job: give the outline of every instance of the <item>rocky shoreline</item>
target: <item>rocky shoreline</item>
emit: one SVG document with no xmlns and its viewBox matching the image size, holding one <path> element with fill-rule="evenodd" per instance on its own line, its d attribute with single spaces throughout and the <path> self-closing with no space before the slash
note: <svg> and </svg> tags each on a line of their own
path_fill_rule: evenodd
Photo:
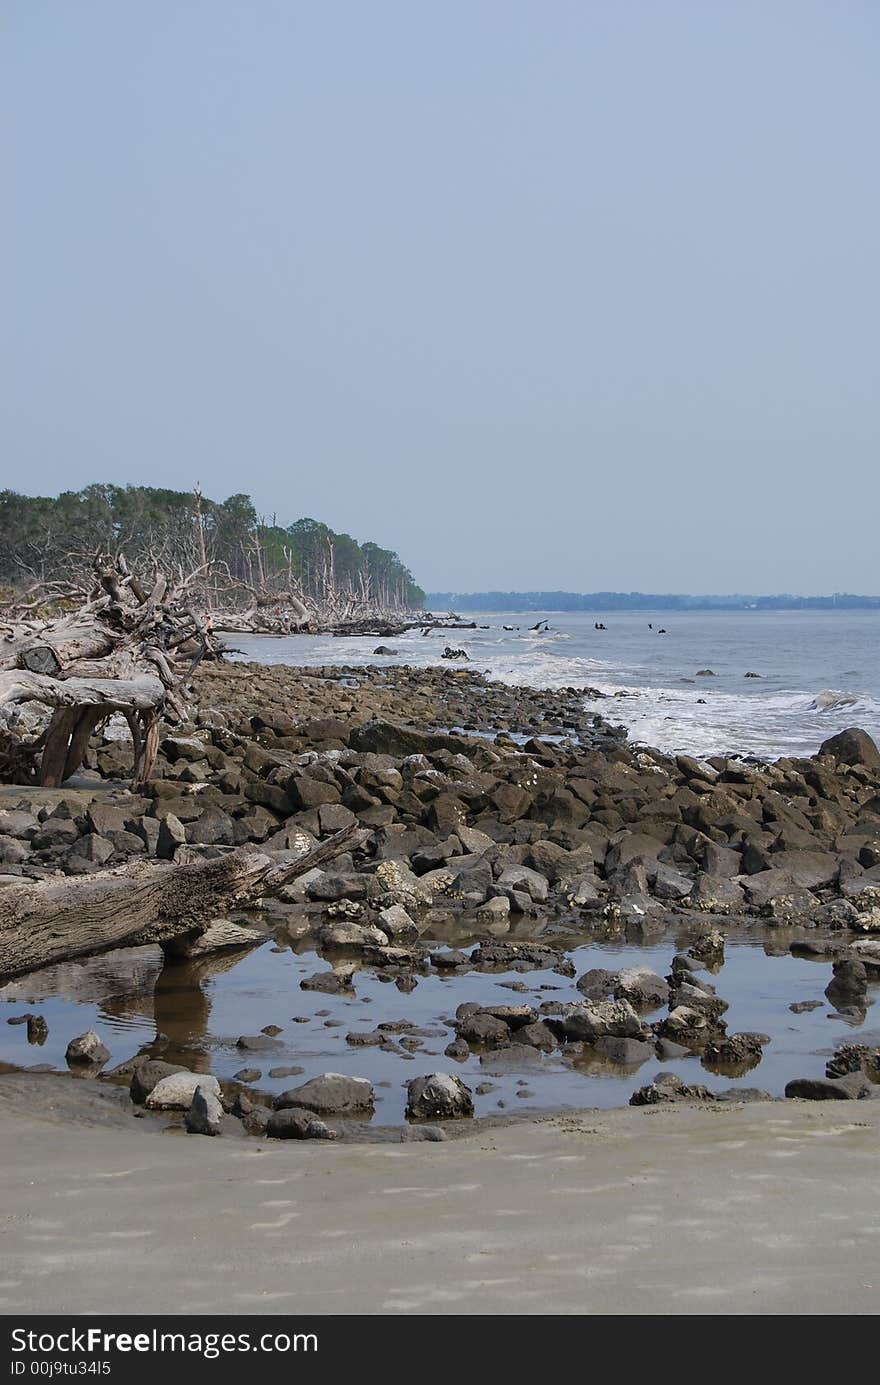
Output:
<svg viewBox="0 0 880 1385">
<path fill-rule="evenodd" d="M 794 946 L 834 964 L 826 994 L 838 1014 L 863 1015 L 880 972 L 880 752 L 856 729 L 831 738 L 815 757 L 764 764 L 735 757 L 671 757 L 635 746 L 591 709 L 589 688 L 538 691 L 493 684 L 467 669 L 311 668 L 218 663 L 199 670 L 193 719 L 160 742 L 157 780 L 139 795 L 113 782 L 127 764 L 128 748 L 109 734 L 89 751 L 85 776 L 59 791 L 4 787 L 0 812 L 0 867 L 4 881 L 90 873 L 142 857 L 179 862 L 216 857 L 243 846 L 299 854 L 348 826 L 358 831 L 349 853 L 285 887 L 259 914 L 225 921 L 250 931 L 223 939 L 225 946 L 259 943 L 280 919 L 288 937 L 313 940 L 327 966 L 301 984 L 328 996 L 355 996 L 360 972 L 381 975 L 401 997 L 431 974 L 575 972 L 565 947 L 574 933 L 645 939 L 678 926 L 685 940 L 666 977 L 638 968 L 589 971 L 576 979 L 578 1000 L 458 1006 L 442 1062 L 423 1064 L 408 1085 L 407 1128 L 419 1138 L 441 1138 L 443 1124 L 473 1117 L 473 1094 L 454 1066 L 472 1053 L 590 1054 L 632 1073 L 645 1061 L 698 1053 L 705 1066 L 738 1075 L 759 1064 L 766 1035 L 726 1032 L 726 1002 L 707 977 L 722 975 L 725 935 L 753 924 L 795 932 Z M 373 1112 L 370 1082 L 325 1072 L 276 1095 L 270 1109 L 244 1080 L 224 1084 L 148 1053 L 106 1073 L 110 1056 L 85 1035 L 68 1058 L 71 1070 L 128 1086 L 137 1108 L 176 1112 L 170 1119 L 199 1134 L 246 1132 L 295 1139 L 349 1136 Z M 786 1095 L 838 1100 L 878 1095 L 880 1049 L 845 1043 L 819 1079 L 793 1076 Z M 743 1087 L 722 1094 L 662 1072 L 632 1093 L 633 1104 L 747 1099 Z M 348 1035 L 352 1046 L 389 1045 L 416 1058 L 431 1034 L 410 1021 L 384 1018 L 369 1032 Z M 435 943 L 449 921 L 466 921 L 477 943 L 470 952 Z M 270 1049 L 274 1035 L 242 1036 L 242 1058 Z"/>
</svg>

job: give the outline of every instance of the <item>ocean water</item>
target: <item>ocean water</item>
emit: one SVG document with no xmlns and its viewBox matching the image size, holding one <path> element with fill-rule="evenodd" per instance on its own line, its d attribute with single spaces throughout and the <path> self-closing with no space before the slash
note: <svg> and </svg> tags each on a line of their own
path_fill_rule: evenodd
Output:
<svg viewBox="0 0 880 1385">
<path fill-rule="evenodd" d="M 823 740 L 844 727 L 860 726 L 880 742 L 880 611 L 708 612 L 543 613 L 461 614 L 463 620 L 476 620 L 481 629 L 414 631 L 392 639 L 296 636 L 288 638 L 228 636 L 246 659 L 295 665 L 404 663 L 414 666 L 443 665 L 442 653 L 447 644 L 466 649 L 472 667 L 504 683 L 540 688 L 593 687 L 607 696 L 588 705 L 614 723 L 625 725 L 634 741 L 669 751 L 701 755 L 735 753 L 768 758 L 814 754 Z M 379 643 L 397 651 L 392 657 L 374 655 Z M 531 629 L 543 617 L 550 623 L 549 632 Z"/>
</svg>

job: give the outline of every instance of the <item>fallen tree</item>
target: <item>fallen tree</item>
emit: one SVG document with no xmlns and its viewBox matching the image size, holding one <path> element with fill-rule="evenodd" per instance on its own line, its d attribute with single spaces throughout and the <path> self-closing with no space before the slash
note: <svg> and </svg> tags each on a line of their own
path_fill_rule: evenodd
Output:
<svg viewBox="0 0 880 1385">
<path fill-rule="evenodd" d="M 352 824 L 307 853 L 291 859 L 289 854 L 265 853 L 248 846 L 218 858 L 186 864 L 141 862 L 76 878 L 5 885 L 0 892 L 0 982 L 45 966 L 120 947 L 198 938 L 221 913 L 246 907 L 357 843 L 358 829 Z"/>
<path fill-rule="evenodd" d="M 0 623 L 0 708 L 8 727 L 0 756 L 0 776 L 19 779 L 26 764 L 40 756 L 39 784 L 57 788 L 81 767 L 92 732 L 112 715 L 121 714 L 128 724 L 133 743 L 133 780 L 136 786 L 151 779 L 157 751 L 160 719 L 174 724 L 183 719 L 190 680 L 201 658 L 218 648 L 203 616 L 192 609 L 185 594 L 199 572 L 173 580 L 159 573 L 148 588 L 129 570 L 122 554 L 113 561 L 95 559 L 90 587 L 69 586 L 64 593 L 56 582 L 46 597 L 13 604 Z M 33 701 L 53 709 L 49 725 L 38 737 L 25 744 L 17 734 L 18 708 Z M 36 612 L 49 602 L 69 608 L 63 614 L 40 619 Z"/>
</svg>

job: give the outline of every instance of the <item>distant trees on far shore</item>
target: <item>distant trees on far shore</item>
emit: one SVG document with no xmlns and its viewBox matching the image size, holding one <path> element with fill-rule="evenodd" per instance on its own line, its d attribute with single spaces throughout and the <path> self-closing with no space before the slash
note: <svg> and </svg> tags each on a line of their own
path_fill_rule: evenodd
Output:
<svg viewBox="0 0 880 1385">
<path fill-rule="evenodd" d="M 829 596 L 770 595 L 766 596 L 732 595 L 701 595 L 600 592 L 581 594 L 560 591 L 528 592 L 491 591 L 474 593 L 428 592 L 424 601 L 431 610 L 458 609 L 471 612 L 540 611 L 593 611 L 600 612 L 633 610 L 672 611 L 703 610 L 779 610 L 880 609 L 880 596 L 867 596 L 839 593 Z"/>
</svg>

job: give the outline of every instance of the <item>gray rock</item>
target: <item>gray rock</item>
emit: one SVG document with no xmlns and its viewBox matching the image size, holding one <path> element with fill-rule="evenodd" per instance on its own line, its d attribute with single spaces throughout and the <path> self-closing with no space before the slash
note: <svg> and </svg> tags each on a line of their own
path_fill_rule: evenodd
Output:
<svg viewBox="0 0 880 1385">
<path fill-rule="evenodd" d="M 372 1085 L 367 1079 L 334 1073 L 324 1073 L 295 1088 L 286 1091 L 275 1098 L 273 1105 L 276 1111 L 294 1107 L 302 1107 L 317 1114 L 346 1116 L 364 1113 L 372 1114 L 374 1107 L 374 1094 Z"/>
<path fill-rule="evenodd" d="M 607 1000 L 567 1006 L 560 1021 L 554 1022 L 551 1027 L 559 1025 L 566 1039 L 582 1040 L 590 1042 L 604 1036 L 642 1038 L 642 1024 L 632 1005 L 627 1000 Z"/>
<path fill-rule="evenodd" d="M 194 1091 L 191 1103 L 185 1119 L 186 1128 L 189 1133 L 210 1136 L 215 1136 L 221 1133 L 223 1114 L 223 1108 L 217 1094 L 208 1086 L 199 1084 Z"/>
<path fill-rule="evenodd" d="M 785 1098 L 798 1098 L 810 1100 L 845 1100 L 862 1099 L 871 1096 L 871 1084 L 863 1074 L 854 1073 L 843 1077 L 835 1078 L 803 1078 L 790 1081 L 785 1088 Z"/>
<path fill-rule="evenodd" d="M 265 1128 L 265 1133 L 269 1138 L 286 1139 L 336 1139 L 339 1135 L 307 1108 L 293 1106 L 274 1110 L 269 1116 Z"/>
<path fill-rule="evenodd" d="M 69 1041 L 65 1055 L 67 1064 L 72 1067 L 81 1066 L 96 1068 L 104 1066 L 109 1060 L 111 1055 L 109 1049 L 105 1046 L 96 1032 L 91 1030 Z"/>
<path fill-rule="evenodd" d="M 259 1034 L 251 1036 L 243 1035 L 236 1040 L 236 1048 L 246 1052 L 263 1052 L 276 1051 L 283 1048 L 283 1042 L 271 1036 L 264 1034 Z"/>
<path fill-rule="evenodd" d="M 699 1101 L 715 1101 L 714 1095 L 706 1086 L 685 1084 L 676 1074 L 659 1072 L 652 1083 L 635 1091 L 630 1099 L 630 1106 L 644 1106 Z"/>
<path fill-rule="evenodd" d="M 655 1056 L 653 1045 L 641 1040 L 611 1036 L 602 1036 L 595 1041 L 594 1052 L 610 1062 L 624 1066 L 636 1067 Z"/>
<path fill-rule="evenodd" d="M 412 940 L 418 937 L 419 929 L 402 904 L 396 904 L 381 911 L 378 916 L 378 925 L 389 940 Z"/>
<path fill-rule="evenodd" d="M 157 858 L 162 859 L 172 860 L 178 847 L 186 845 L 186 831 L 182 822 L 173 813 L 167 813 L 160 818 L 155 851 Z"/>
<path fill-rule="evenodd" d="M 143 1059 L 137 1063 L 132 1072 L 129 1091 L 131 1099 L 135 1104 L 144 1104 L 147 1098 L 159 1081 L 174 1074 L 188 1071 L 183 1066 L 152 1059 Z"/>
<path fill-rule="evenodd" d="M 520 865 L 506 868 L 498 879 L 499 888 L 526 893 L 534 903 L 546 903 L 549 892 L 549 883 L 545 876 L 525 866 Z"/>
<path fill-rule="evenodd" d="M 217 1079 L 212 1076 L 181 1070 L 159 1080 L 146 1097 L 145 1104 L 149 1109 L 172 1109 L 189 1110 L 196 1090 L 200 1086 L 219 1099 L 220 1089 Z"/>
<path fill-rule="evenodd" d="M 612 997 L 618 974 L 602 968 L 594 968 L 582 975 L 577 981 L 577 989 L 590 1000 L 600 1000 Z"/>
<path fill-rule="evenodd" d="M 407 1101 L 406 1114 L 409 1119 L 454 1119 L 472 1116 L 474 1108 L 471 1090 L 458 1078 L 449 1074 L 436 1072 L 413 1080 L 407 1084 Z"/>
<path fill-rule="evenodd" d="M 633 1007 L 651 1009 L 667 1004 L 669 997 L 669 985 L 665 980 L 645 967 L 630 967 L 620 971 L 615 979 L 613 994 L 616 999 L 629 1001 Z"/>
</svg>

